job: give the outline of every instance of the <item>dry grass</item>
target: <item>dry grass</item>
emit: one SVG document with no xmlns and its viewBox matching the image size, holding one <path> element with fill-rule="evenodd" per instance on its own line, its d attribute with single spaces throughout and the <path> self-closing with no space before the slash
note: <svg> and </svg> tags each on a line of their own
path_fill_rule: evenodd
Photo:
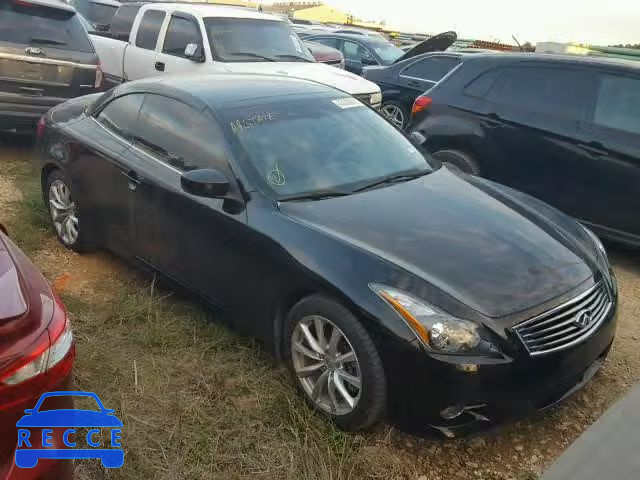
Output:
<svg viewBox="0 0 640 480">
<path fill-rule="evenodd" d="M 307 409 L 282 370 L 276 367 L 260 346 L 216 324 L 208 311 L 190 300 L 152 286 L 152 281 L 106 253 L 79 256 L 62 248 L 53 238 L 40 197 L 38 180 L 29 169 L 30 152 L 23 145 L 0 146 L 0 220 L 6 222 L 16 243 L 30 256 L 61 293 L 71 316 L 79 350 L 75 372 L 77 388 L 96 392 L 108 408 L 114 408 L 124 424 L 122 438 L 126 464 L 119 470 L 106 470 L 95 459 L 76 463 L 76 476 L 80 479 L 234 479 L 239 478 L 344 480 L 348 479 L 467 480 L 533 479 L 547 465 L 615 400 L 640 378 L 640 328 L 637 321 L 640 310 L 640 257 L 624 252 L 613 256 L 622 296 L 618 337 L 607 365 L 582 392 L 543 415 L 507 427 L 491 435 L 472 439 L 443 442 L 408 437 L 389 426 L 361 435 L 345 434 Z"/>
</svg>

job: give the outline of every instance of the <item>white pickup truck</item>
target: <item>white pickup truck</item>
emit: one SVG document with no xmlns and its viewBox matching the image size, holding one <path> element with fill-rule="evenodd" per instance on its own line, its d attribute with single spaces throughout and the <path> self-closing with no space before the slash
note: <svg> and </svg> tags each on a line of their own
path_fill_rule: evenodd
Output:
<svg viewBox="0 0 640 480">
<path fill-rule="evenodd" d="M 381 101 L 380 87 L 361 77 L 327 65 L 317 63 L 287 22 L 281 18 L 250 9 L 207 4 L 165 3 L 130 4 L 124 3 L 114 17 L 109 32 L 91 34 L 91 38 L 99 57 L 106 82 L 113 84 L 152 76 L 200 73 L 241 72 L 285 75 L 316 81 L 347 92 L 374 108 L 379 108 Z"/>
</svg>

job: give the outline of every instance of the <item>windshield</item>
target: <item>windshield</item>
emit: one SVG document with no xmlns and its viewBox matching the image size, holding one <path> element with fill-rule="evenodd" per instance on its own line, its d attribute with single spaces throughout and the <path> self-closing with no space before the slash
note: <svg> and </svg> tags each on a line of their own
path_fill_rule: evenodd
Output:
<svg viewBox="0 0 640 480">
<path fill-rule="evenodd" d="M 351 97 L 345 97 L 338 94 L 330 97 L 307 96 L 303 99 L 282 101 L 224 111 L 224 120 L 244 152 L 250 171 L 259 183 L 278 198 L 321 191 L 336 190 L 352 192 L 369 184 L 377 179 L 404 173 L 428 172 L 432 169 L 423 156 L 404 136 L 377 113 Z"/>
<path fill-rule="evenodd" d="M 0 41 L 4 41 L 35 46 L 45 46 L 49 48 L 55 48 L 85 52 L 93 52 L 92 47 L 86 32 L 75 13 L 60 9 L 29 4 L 8 4 L 0 1 Z"/>
<path fill-rule="evenodd" d="M 118 7 L 117 6 L 107 5 L 93 2 L 89 4 L 87 17 L 92 22 L 106 25 L 110 24 L 115 14 Z"/>
<path fill-rule="evenodd" d="M 204 21 L 211 48 L 222 61 L 250 62 L 274 60 L 281 61 L 296 61 L 296 57 L 309 61 L 315 61 L 289 24 L 283 21 L 241 18 L 220 18 L 205 18 Z"/>
<path fill-rule="evenodd" d="M 375 52 L 377 56 L 381 59 L 384 65 L 389 65 L 402 56 L 405 52 L 399 48 L 389 43 L 380 43 L 372 46 L 372 48 Z"/>
</svg>

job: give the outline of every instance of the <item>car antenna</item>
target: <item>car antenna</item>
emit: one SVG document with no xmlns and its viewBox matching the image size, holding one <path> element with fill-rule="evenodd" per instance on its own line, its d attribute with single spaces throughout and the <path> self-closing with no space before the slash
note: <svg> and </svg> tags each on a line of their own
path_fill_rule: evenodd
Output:
<svg viewBox="0 0 640 480">
<path fill-rule="evenodd" d="M 512 34 L 512 37 L 514 41 L 515 41 L 519 48 L 521 52 L 524 52 L 524 50 L 523 48 L 515 36 L 515 35 Z"/>
</svg>

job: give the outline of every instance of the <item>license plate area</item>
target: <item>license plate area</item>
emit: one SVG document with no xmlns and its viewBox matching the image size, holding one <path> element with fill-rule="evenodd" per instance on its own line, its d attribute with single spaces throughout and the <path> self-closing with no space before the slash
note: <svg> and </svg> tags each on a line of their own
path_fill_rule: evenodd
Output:
<svg viewBox="0 0 640 480">
<path fill-rule="evenodd" d="M 0 58 L 0 80 L 10 82 L 47 85 L 56 86 L 66 86 L 70 85 L 73 78 L 74 68 L 69 66 L 10 59 L 4 59 Z"/>
</svg>

